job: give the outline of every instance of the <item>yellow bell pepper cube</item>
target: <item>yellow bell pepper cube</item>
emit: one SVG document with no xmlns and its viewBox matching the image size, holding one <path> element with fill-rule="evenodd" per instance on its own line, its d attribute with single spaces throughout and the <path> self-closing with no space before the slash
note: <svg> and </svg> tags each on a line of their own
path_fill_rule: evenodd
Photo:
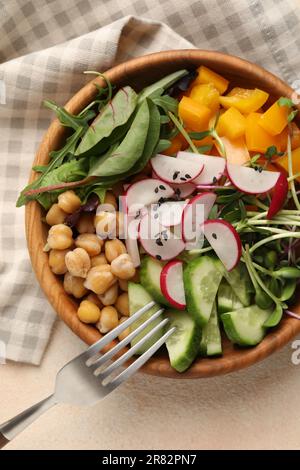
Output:
<svg viewBox="0 0 300 470">
<path fill-rule="evenodd" d="M 219 106 L 219 96 L 220 96 L 218 91 L 213 84 L 209 83 L 205 83 L 207 84 L 202 84 L 193 86 L 190 93 L 190 98 L 200 104 L 208 107 L 214 113 L 218 112 Z"/>
<path fill-rule="evenodd" d="M 197 69 L 198 75 L 193 84 L 194 85 L 211 83 L 218 90 L 220 94 L 224 93 L 228 87 L 229 83 L 229 81 L 220 75 L 215 72 L 204 66 L 201 66 Z"/>
<path fill-rule="evenodd" d="M 193 131 L 203 131 L 208 129 L 208 123 L 212 113 L 210 109 L 206 106 L 200 104 L 188 97 L 182 97 L 179 103 L 178 112 L 180 117 L 183 121 L 185 125 Z"/>
<path fill-rule="evenodd" d="M 289 108 L 286 106 L 279 106 L 278 101 L 276 101 L 273 105 L 268 108 L 262 115 L 259 122 L 260 126 L 271 135 L 277 135 L 281 133 L 287 125 L 288 121 L 287 120 L 289 112 Z"/>
<path fill-rule="evenodd" d="M 237 87 L 231 90 L 226 96 L 221 96 L 219 100 L 221 105 L 227 109 L 231 107 L 234 107 L 244 114 L 255 112 L 268 100 L 269 94 L 262 90 L 258 89 L 248 89 Z"/>
<path fill-rule="evenodd" d="M 172 140 L 171 138 L 171 143 L 170 147 L 169 147 L 162 152 L 164 154 L 170 156 L 178 153 L 182 148 L 182 141 L 180 135 L 181 134 L 177 134 Z"/>
<path fill-rule="evenodd" d="M 290 124 L 291 130 L 291 146 L 292 150 L 296 149 L 296 148 L 300 147 L 300 131 L 298 127 L 295 122 L 291 122 Z M 289 131 L 287 127 L 276 137 L 278 137 L 280 144 L 279 142 L 278 150 L 284 152 L 287 150 L 287 140 Z"/>
<path fill-rule="evenodd" d="M 280 141 L 278 136 L 272 136 L 265 131 L 260 125 L 259 123 L 262 115 L 258 113 L 250 113 L 246 118 L 246 129 L 245 133 L 246 143 L 248 150 L 251 151 L 265 153 L 268 147 L 275 146 L 279 149 Z"/>
<path fill-rule="evenodd" d="M 217 126 L 217 131 L 220 136 L 225 136 L 233 140 L 239 138 L 245 134 L 246 122 L 246 118 L 235 108 L 231 107 L 222 114 L 219 119 Z"/>
<path fill-rule="evenodd" d="M 245 138 L 242 136 L 236 139 L 231 140 L 226 137 L 224 135 L 221 139 L 225 148 L 226 154 L 226 160 L 230 163 L 242 165 L 250 160 L 250 156 L 245 142 Z"/>
<path fill-rule="evenodd" d="M 293 174 L 295 174 L 300 173 L 300 147 L 298 147 L 298 148 L 292 151 L 292 164 Z M 278 157 L 275 161 L 276 166 L 278 166 L 282 169 L 284 169 L 288 174 L 288 157 L 286 153 L 284 156 Z M 295 179 L 299 182 L 300 182 L 300 176 Z"/>
</svg>

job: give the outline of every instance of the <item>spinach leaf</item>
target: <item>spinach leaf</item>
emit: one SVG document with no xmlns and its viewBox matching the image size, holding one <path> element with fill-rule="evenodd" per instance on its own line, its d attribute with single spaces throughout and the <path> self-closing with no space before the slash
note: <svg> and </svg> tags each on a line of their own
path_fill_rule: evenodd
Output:
<svg viewBox="0 0 300 470">
<path fill-rule="evenodd" d="M 124 173 L 134 166 L 134 165 L 142 155 L 146 141 L 149 127 L 150 116 L 148 102 L 145 100 L 141 105 L 138 110 L 130 128 L 123 140 L 113 151 L 109 150 L 104 156 L 92 159 L 90 170 L 87 176 L 97 176 L 102 177 L 118 175 Z"/>
<path fill-rule="evenodd" d="M 95 117 L 96 113 L 92 110 L 88 110 L 82 115 L 77 116 L 70 113 L 64 108 L 57 105 L 54 101 L 50 100 L 44 100 L 43 102 L 44 106 L 54 111 L 62 125 L 68 127 L 72 128 L 76 131 L 78 128 L 87 126 L 89 121 Z"/>
<path fill-rule="evenodd" d="M 164 90 L 165 90 L 175 83 L 178 80 L 182 77 L 188 74 L 188 72 L 185 68 L 181 70 L 177 71 L 170 74 L 166 76 L 154 83 L 144 88 L 139 94 L 138 98 L 138 102 L 141 103 L 144 99 L 153 97 L 158 90 L 160 90 L 159 93 L 162 94 Z"/>
<path fill-rule="evenodd" d="M 152 98 L 152 100 L 155 104 L 161 108 L 167 113 L 170 111 L 175 114 L 177 114 L 178 110 L 178 102 L 176 99 L 171 97 L 167 95 L 163 95 L 163 96 Z"/>
<path fill-rule="evenodd" d="M 166 139 L 160 139 L 158 142 L 154 152 L 154 154 L 157 154 L 162 152 L 167 149 L 171 146 L 171 141 Z"/>
<path fill-rule="evenodd" d="M 127 86 L 120 89 L 113 98 L 102 110 L 93 122 L 83 137 L 76 151 L 76 156 L 84 154 L 91 150 L 105 138 L 110 136 L 115 129 L 125 124 L 133 113 L 135 109 L 137 101 L 137 95 L 131 87 Z"/>
</svg>

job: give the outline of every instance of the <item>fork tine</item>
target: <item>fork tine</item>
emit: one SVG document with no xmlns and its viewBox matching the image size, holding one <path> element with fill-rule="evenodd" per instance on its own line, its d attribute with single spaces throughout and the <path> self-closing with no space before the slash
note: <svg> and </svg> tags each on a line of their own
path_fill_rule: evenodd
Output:
<svg viewBox="0 0 300 470">
<path fill-rule="evenodd" d="M 118 352 L 124 347 L 128 344 L 140 333 L 155 320 L 163 313 L 164 309 L 160 309 L 132 332 L 115 346 L 107 352 L 102 356 L 101 356 L 95 361 L 87 366 L 93 369 L 99 368 L 100 366 L 112 358 Z"/>
<path fill-rule="evenodd" d="M 139 318 L 146 312 L 156 304 L 153 300 L 146 305 L 140 309 L 131 316 L 125 321 L 119 325 L 110 332 L 108 333 L 102 338 L 89 347 L 82 355 L 86 360 L 97 353 L 103 349 L 103 347 L 110 343 L 114 339 L 124 330 L 133 323 Z"/>
<path fill-rule="evenodd" d="M 143 354 L 111 381 L 107 385 L 112 391 L 125 381 L 131 377 L 134 373 L 144 365 L 147 361 L 165 342 L 175 331 L 177 327 L 172 327 L 155 343 Z"/>
<path fill-rule="evenodd" d="M 134 354 L 141 346 L 145 344 L 147 340 L 151 338 L 155 333 L 169 322 L 169 318 L 167 318 L 163 320 L 157 325 L 152 329 L 132 347 L 125 353 L 117 359 L 111 364 L 102 372 L 97 376 L 102 380 L 110 375 L 111 373 L 125 362 L 134 355 Z"/>
</svg>

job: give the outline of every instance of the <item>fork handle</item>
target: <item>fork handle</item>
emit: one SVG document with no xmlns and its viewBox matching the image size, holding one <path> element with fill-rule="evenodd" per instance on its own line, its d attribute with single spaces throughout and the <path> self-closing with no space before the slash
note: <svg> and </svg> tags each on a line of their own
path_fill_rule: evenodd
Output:
<svg viewBox="0 0 300 470">
<path fill-rule="evenodd" d="M 27 409 L 22 412 L 11 419 L 0 425 L 0 449 L 2 448 L 10 441 L 20 433 L 28 426 L 33 422 L 41 415 L 50 408 L 54 406 L 57 402 L 53 395 L 48 396 L 48 397 Z"/>
</svg>

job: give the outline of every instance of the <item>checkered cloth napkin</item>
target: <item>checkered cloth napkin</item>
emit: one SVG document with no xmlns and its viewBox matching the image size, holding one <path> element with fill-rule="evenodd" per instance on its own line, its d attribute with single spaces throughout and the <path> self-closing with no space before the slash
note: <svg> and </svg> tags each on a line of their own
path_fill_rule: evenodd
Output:
<svg viewBox="0 0 300 470">
<path fill-rule="evenodd" d="M 81 73 L 85 70 L 104 71 L 115 63 L 124 61 L 131 57 L 166 49 L 195 47 L 218 50 L 241 56 L 261 64 L 291 83 L 299 77 L 300 71 L 298 52 L 300 45 L 298 30 L 300 19 L 300 6 L 292 0 L 129 0 L 38 0 L 0 0 L 0 30 L 1 34 L 0 55 L 0 197 L 0 351 L 6 350 L 6 358 L 16 361 L 39 364 L 48 341 L 55 316 L 39 287 L 32 271 L 26 247 L 24 229 L 24 210 L 14 208 L 18 193 L 26 183 L 35 151 L 45 130 L 53 116 L 41 106 L 42 99 L 49 98 L 63 105 L 88 79 Z"/>
</svg>

